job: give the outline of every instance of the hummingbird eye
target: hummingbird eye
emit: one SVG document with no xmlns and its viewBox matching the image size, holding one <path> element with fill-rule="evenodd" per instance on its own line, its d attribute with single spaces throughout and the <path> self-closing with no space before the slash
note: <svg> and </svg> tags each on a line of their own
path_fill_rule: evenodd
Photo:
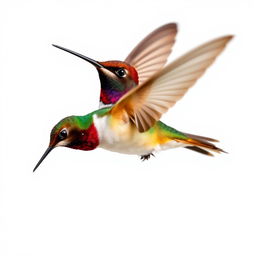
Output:
<svg viewBox="0 0 256 256">
<path fill-rule="evenodd" d="M 65 127 L 63 130 L 61 130 L 58 136 L 60 140 L 63 140 L 67 138 L 67 131 Z"/>
<path fill-rule="evenodd" d="M 117 75 L 118 76 L 122 78 L 126 76 L 126 72 L 125 69 L 121 68 L 117 69 L 115 72 Z"/>
</svg>

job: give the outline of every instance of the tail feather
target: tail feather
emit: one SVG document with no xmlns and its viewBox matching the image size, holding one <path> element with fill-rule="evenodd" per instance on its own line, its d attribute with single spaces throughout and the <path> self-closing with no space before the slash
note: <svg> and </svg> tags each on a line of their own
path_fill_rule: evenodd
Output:
<svg viewBox="0 0 256 256">
<path fill-rule="evenodd" d="M 186 148 L 206 155 L 213 156 L 209 151 L 212 151 L 218 153 L 228 153 L 226 152 L 220 148 L 219 148 L 212 143 L 210 142 L 219 142 L 216 140 L 211 138 L 195 135 L 186 133 L 182 133 L 188 137 L 189 138 L 185 141 L 187 145 Z"/>
<path fill-rule="evenodd" d="M 185 135 L 190 138 L 197 140 L 201 140 L 215 142 L 220 142 L 217 140 L 212 138 L 201 136 L 191 134 L 187 133 L 182 133 Z"/>
<path fill-rule="evenodd" d="M 200 153 L 210 156 L 213 156 L 213 154 L 206 150 L 196 146 L 187 146 L 186 148 L 197 152 Z"/>
<path fill-rule="evenodd" d="M 224 152 L 222 153 L 226 153 L 225 151 L 217 147 L 212 143 L 208 142 L 204 140 L 202 140 L 196 139 L 198 140 L 193 139 L 189 139 L 188 142 L 188 143 L 201 148 L 208 149 L 215 152 L 219 153 Z"/>
</svg>

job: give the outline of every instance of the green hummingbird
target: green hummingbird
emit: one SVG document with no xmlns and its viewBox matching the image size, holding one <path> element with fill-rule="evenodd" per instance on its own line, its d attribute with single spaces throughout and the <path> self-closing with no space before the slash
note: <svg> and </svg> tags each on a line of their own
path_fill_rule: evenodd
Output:
<svg viewBox="0 0 256 256">
<path fill-rule="evenodd" d="M 34 172 L 48 154 L 56 147 L 61 146 L 83 150 L 92 150 L 100 147 L 112 151 L 127 154 L 131 154 L 140 155 L 143 160 L 148 159 L 155 152 L 172 148 L 183 147 L 206 155 L 213 156 L 212 152 L 225 152 L 212 143 L 218 141 L 211 138 L 181 132 L 167 125 L 160 121 L 161 116 L 180 99 L 184 96 L 188 89 L 192 87 L 195 83 L 223 50 L 227 44 L 233 37 L 232 34 L 215 39 L 196 48 L 171 63 L 138 86 L 130 90 L 117 101 L 113 106 L 102 108 L 83 116 L 70 116 L 63 119 L 56 125 L 52 128 L 49 146 L 35 167 Z"/>
<path fill-rule="evenodd" d="M 152 76 L 164 66 L 175 42 L 175 37 L 177 33 L 177 24 L 173 23 L 168 23 L 158 28 L 152 32 L 139 43 L 131 52 L 124 61 L 118 61 L 116 60 L 100 62 L 73 51 L 63 47 L 53 44 L 53 46 L 72 54 L 92 64 L 97 69 L 101 83 L 100 100 L 100 107 L 106 107 L 114 104 L 125 94 L 131 89 L 144 82 Z"/>
</svg>

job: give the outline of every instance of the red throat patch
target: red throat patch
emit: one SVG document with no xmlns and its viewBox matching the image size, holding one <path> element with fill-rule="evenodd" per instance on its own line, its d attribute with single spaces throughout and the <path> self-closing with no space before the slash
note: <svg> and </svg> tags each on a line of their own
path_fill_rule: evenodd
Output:
<svg viewBox="0 0 256 256">
<path fill-rule="evenodd" d="M 86 151 L 95 149 L 99 144 L 99 140 L 98 133 L 96 128 L 93 123 L 88 129 L 80 131 L 80 135 L 77 141 L 70 146 L 71 148 L 75 149 L 84 150 Z"/>
</svg>

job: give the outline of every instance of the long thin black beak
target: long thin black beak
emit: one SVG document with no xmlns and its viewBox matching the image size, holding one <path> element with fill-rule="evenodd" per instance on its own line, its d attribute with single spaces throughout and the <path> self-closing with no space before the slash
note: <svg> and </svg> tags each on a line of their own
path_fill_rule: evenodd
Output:
<svg viewBox="0 0 256 256">
<path fill-rule="evenodd" d="M 103 68 L 105 67 L 98 62 L 90 58 L 76 52 L 60 46 L 53 44 L 51 45 L 53 46 L 60 49 L 65 51 L 78 57 L 83 59 L 92 64 L 96 67 L 99 68 Z"/>
<path fill-rule="evenodd" d="M 41 163 L 51 151 L 54 147 L 48 147 L 47 149 L 37 164 L 33 170 L 34 173 L 36 169 L 37 169 Z"/>
</svg>

